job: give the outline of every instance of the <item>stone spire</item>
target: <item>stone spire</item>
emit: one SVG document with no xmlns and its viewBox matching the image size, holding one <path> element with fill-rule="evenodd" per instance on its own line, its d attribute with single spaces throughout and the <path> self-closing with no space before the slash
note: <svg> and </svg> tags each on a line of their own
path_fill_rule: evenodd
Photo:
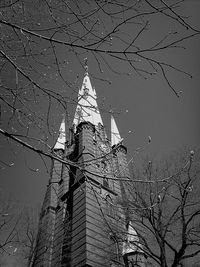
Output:
<svg viewBox="0 0 200 267">
<path fill-rule="evenodd" d="M 79 90 L 78 97 L 78 104 L 76 108 L 73 124 L 77 127 L 80 122 L 89 122 L 96 126 L 100 123 L 102 126 L 103 124 L 102 120 L 98 107 L 97 102 L 97 98 L 95 89 L 92 87 L 88 72 L 88 68 L 86 60 L 85 62 L 85 73 L 81 89 Z"/>
<path fill-rule="evenodd" d="M 55 145 L 53 149 L 55 150 L 56 149 L 60 149 L 65 150 L 66 136 L 65 122 L 65 118 L 64 117 L 61 123 L 59 131 L 59 135 Z"/>
<path fill-rule="evenodd" d="M 127 238 L 125 242 L 123 242 L 123 247 L 122 252 L 123 256 L 125 254 L 137 252 L 143 252 L 141 243 L 140 242 L 138 235 L 133 226 L 131 222 L 130 221 L 128 228 L 127 234 Z"/>
<path fill-rule="evenodd" d="M 111 115 L 111 146 L 117 145 L 118 144 L 123 140 L 120 135 L 119 132 L 119 131 L 116 124 L 114 117 Z"/>
</svg>

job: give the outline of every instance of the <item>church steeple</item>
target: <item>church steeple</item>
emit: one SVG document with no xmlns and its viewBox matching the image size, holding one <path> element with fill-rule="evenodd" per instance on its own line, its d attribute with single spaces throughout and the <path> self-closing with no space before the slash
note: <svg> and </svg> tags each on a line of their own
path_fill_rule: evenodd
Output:
<svg viewBox="0 0 200 267">
<path fill-rule="evenodd" d="M 76 108 L 73 124 L 77 127 L 80 122 L 89 122 L 96 126 L 100 123 L 102 126 L 103 124 L 102 120 L 98 107 L 97 102 L 97 98 L 95 89 L 92 87 L 90 79 L 88 72 L 88 67 L 89 66 L 85 65 L 85 73 L 82 85 L 80 91 L 79 89 L 78 98 L 78 104 Z"/>
<path fill-rule="evenodd" d="M 127 224 L 126 213 L 120 203 L 126 193 L 125 185 L 122 180 L 130 177 L 127 164 L 126 155 L 126 147 L 122 145 L 122 139 L 113 116 L 111 118 L 111 143 L 107 138 L 101 116 L 98 108 L 95 89 L 91 85 L 87 64 L 85 64 L 85 73 L 82 85 L 78 95 L 78 102 L 73 122 L 74 127 L 70 128 L 69 135 L 69 140 L 66 146 L 66 130 L 65 119 L 62 120 L 57 140 L 53 148 L 53 153 L 57 155 L 57 159 L 52 159 L 52 164 L 49 181 L 44 201 L 41 212 L 36 248 L 34 258 L 33 267 L 98 267 L 123 266 L 125 260 L 128 267 L 135 257 L 136 250 L 134 246 L 129 247 L 132 241 L 138 244 L 138 239 L 130 239 L 128 245 L 123 242 L 122 234 L 125 233 Z M 127 235 L 129 237 L 133 232 L 129 231 Z"/>
</svg>

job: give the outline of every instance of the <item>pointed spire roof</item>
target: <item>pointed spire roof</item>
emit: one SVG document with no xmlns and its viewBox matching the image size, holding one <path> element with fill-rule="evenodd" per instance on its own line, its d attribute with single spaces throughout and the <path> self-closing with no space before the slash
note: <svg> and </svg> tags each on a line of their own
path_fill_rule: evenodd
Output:
<svg viewBox="0 0 200 267">
<path fill-rule="evenodd" d="M 86 64 L 85 69 L 85 73 L 82 85 L 80 91 L 79 89 L 78 98 L 78 105 L 77 105 L 74 118 L 73 123 L 76 127 L 81 122 L 82 122 L 86 121 L 91 123 L 96 126 L 100 123 L 103 125 L 102 119 L 98 108 L 97 102 L 97 98 L 95 89 L 92 87 L 88 72 L 88 67 Z"/>
<path fill-rule="evenodd" d="M 65 118 L 64 117 L 61 123 L 59 131 L 59 135 L 55 145 L 53 149 L 61 149 L 65 150 L 66 136 L 65 122 Z"/>
<path fill-rule="evenodd" d="M 117 145 L 119 143 L 123 140 L 120 135 L 119 132 L 118 128 L 115 121 L 114 117 L 111 115 L 111 146 Z"/>
<path fill-rule="evenodd" d="M 128 227 L 127 240 L 126 242 L 123 242 L 123 248 L 122 253 L 123 255 L 128 253 L 139 252 L 143 253 L 144 252 L 137 233 L 132 224 L 131 222 Z"/>
</svg>

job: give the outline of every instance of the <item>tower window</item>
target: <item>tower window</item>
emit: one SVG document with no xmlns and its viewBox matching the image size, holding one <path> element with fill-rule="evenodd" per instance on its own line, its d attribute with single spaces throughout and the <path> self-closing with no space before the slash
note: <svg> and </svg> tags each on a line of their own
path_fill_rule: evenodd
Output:
<svg viewBox="0 0 200 267">
<path fill-rule="evenodd" d="M 103 159 L 101 162 L 102 171 L 105 173 L 109 172 L 108 171 L 108 166 L 107 162 Z"/>
<path fill-rule="evenodd" d="M 103 186 L 109 188 L 109 185 L 108 180 L 105 176 L 103 179 Z"/>
<path fill-rule="evenodd" d="M 115 267 L 119 265 L 117 263 L 119 262 L 120 258 L 119 252 L 120 248 L 119 250 L 119 245 L 117 236 L 113 233 L 111 233 L 110 236 L 111 244 L 110 248 L 111 262 L 111 267 Z"/>
<path fill-rule="evenodd" d="M 108 180 L 105 175 L 108 171 L 108 167 L 106 162 L 107 161 L 103 160 L 101 162 L 101 168 L 104 174 L 103 182 L 103 186 L 107 187 L 108 188 L 109 187 L 109 183 Z"/>
</svg>

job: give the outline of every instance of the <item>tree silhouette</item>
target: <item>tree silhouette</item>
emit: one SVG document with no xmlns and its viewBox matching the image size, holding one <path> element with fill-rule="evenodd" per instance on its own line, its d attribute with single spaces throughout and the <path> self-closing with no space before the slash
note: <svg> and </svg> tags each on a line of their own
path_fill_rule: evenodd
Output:
<svg viewBox="0 0 200 267">
<path fill-rule="evenodd" d="M 199 35 L 200 31 L 181 13 L 181 8 L 185 1 L 172 1 L 168 3 L 162 0 L 155 2 L 146 0 L 124 1 L 120 0 L 110 1 L 57 1 L 39 0 L 35 1 L 23 0 L 12 1 L 6 0 L 1 2 L 0 8 L 1 42 L 0 56 L 1 86 L 1 126 L 0 133 L 21 145 L 38 153 L 42 156 L 52 157 L 51 146 L 57 135 L 55 112 L 70 114 L 71 110 L 77 102 L 76 95 L 77 81 L 75 71 L 70 70 L 70 62 L 74 61 L 83 67 L 83 58 L 90 57 L 98 69 L 99 74 L 89 73 L 95 77 L 104 81 L 103 72 L 108 70 L 118 74 L 128 75 L 132 72 L 146 79 L 151 76 L 160 73 L 174 94 L 178 97 L 179 93 L 170 81 L 169 71 L 180 72 L 190 76 L 188 73 L 163 58 L 172 49 L 182 49 L 185 41 Z M 158 19 L 173 24 L 174 30 L 167 32 L 161 31 L 153 38 L 152 32 Z M 124 73 L 125 64 L 128 71 Z M 66 160 L 66 164 L 74 164 Z"/>
<path fill-rule="evenodd" d="M 185 41 L 200 35 L 199 29 L 192 25 L 186 17 L 181 14 L 181 7 L 184 1 L 172 1 L 168 2 L 161 0 L 156 1 L 142 0 L 87 1 L 41 0 L 32 1 L 26 0 L 5 0 L 0 3 L 1 48 L 0 48 L 1 100 L 0 115 L 1 123 L 0 134 L 5 137 L 4 141 L 10 145 L 11 141 L 37 153 L 46 165 L 46 158 L 54 159 L 81 171 L 80 165 L 69 160 L 66 156 L 60 157 L 52 152 L 52 146 L 59 135 L 56 123 L 58 114 L 65 113 L 67 118 L 77 103 L 77 97 L 78 77 L 70 62 L 75 62 L 84 69 L 83 59 L 91 58 L 98 73 L 90 71 L 92 77 L 108 82 L 104 73 L 110 71 L 119 75 L 128 75 L 132 73 L 146 79 L 160 73 L 174 94 L 179 97 L 180 93 L 172 83 L 170 79 L 170 72 L 181 73 L 190 77 L 190 74 L 167 60 L 168 51 L 182 49 Z M 165 193 L 163 199 L 169 198 L 168 190 L 171 190 L 171 184 L 164 190 L 160 189 L 160 184 L 154 183 L 145 184 L 150 200 L 143 199 L 141 205 L 147 201 L 147 206 L 143 211 L 142 218 L 151 217 L 151 211 L 147 207 L 155 208 L 159 215 L 164 200 L 158 203 L 152 197 L 151 193 L 158 197 L 155 192 Z M 158 21 L 164 21 L 172 24 L 174 29 L 169 32 L 164 27 L 153 39 L 152 31 Z M 163 241 L 161 243 L 161 256 L 154 255 L 154 250 L 151 254 L 146 250 L 147 245 L 143 239 L 145 253 L 149 254 L 155 262 L 164 261 L 165 257 L 162 251 Z M 180 186 L 178 182 L 174 177 L 173 188 L 181 192 L 185 185 L 185 179 Z M 189 166 L 194 164 L 191 159 L 186 168 L 190 174 Z M 178 261 L 182 260 L 184 256 L 177 250 L 179 254 Z M 2 160 L 1 165 L 7 167 L 11 166 Z M 136 196 L 142 199 L 138 190 Z M 185 172 L 186 182 L 189 177 Z M 124 72 L 124 65 L 127 71 Z M 183 196 L 188 197 L 189 193 Z M 141 213 L 141 206 L 138 207 Z"/>
<path fill-rule="evenodd" d="M 2 189 L 0 192 L 0 254 L 2 255 L 3 253 L 12 254 L 16 252 L 16 245 L 19 241 L 18 236 L 18 227 L 20 223 L 21 218 L 20 215 L 20 209 L 13 199 L 9 196 L 2 192 Z"/>
<path fill-rule="evenodd" d="M 148 261 L 154 266 L 170 267 L 185 266 L 189 263 L 195 262 L 200 254 L 200 237 L 199 218 L 200 220 L 199 177 L 200 168 L 199 161 L 199 150 L 189 152 L 183 149 L 172 157 L 159 164 L 149 161 L 139 174 L 134 177 L 132 181 L 132 186 L 130 185 L 129 199 L 124 203 L 124 207 L 128 210 L 129 217 L 140 240 L 140 247 L 148 258 Z M 136 179 L 143 179 L 143 183 L 138 183 Z M 138 247 L 138 242 L 134 245 Z"/>
</svg>

